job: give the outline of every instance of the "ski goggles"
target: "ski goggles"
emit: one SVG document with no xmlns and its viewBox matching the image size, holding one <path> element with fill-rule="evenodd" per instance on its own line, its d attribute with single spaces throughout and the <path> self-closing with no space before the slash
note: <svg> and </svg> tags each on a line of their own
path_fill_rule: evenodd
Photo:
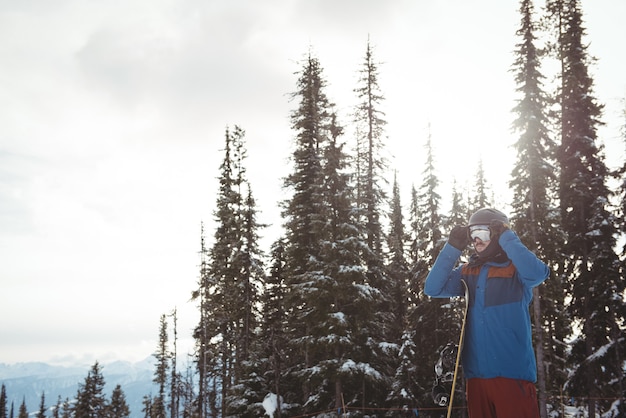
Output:
<svg viewBox="0 0 626 418">
<path fill-rule="evenodd" d="M 489 226 L 485 225 L 474 225 L 469 227 L 469 234 L 472 241 L 473 241 L 477 238 L 484 242 L 490 241 L 490 237 L 491 233 L 490 234 Z"/>
</svg>

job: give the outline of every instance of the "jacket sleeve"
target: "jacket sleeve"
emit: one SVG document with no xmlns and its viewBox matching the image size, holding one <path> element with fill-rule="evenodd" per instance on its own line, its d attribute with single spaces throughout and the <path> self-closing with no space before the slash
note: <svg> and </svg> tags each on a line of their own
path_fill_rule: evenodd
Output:
<svg viewBox="0 0 626 418">
<path fill-rule="evenodd" d="M 442 298 L 460 296 L 464 294 L 461 279 L 461 265 L 455 268 L 458 258 L 460 257 L 461 251 L 446 243 L 436 260 L 425 281 L 424 288 L 425 294 L 431 297 Z"/>
<path fill-rule="evenodd" d="M 550 273 L 549 267 L 535 256 L 521 241 L 515 232 L 506 229 L 499 238 L 499 243 L 515 267 L 519 275 L 520 279 L 524 285 L 531 288 L 537 286 L 547 279 Z"/>
</svg>

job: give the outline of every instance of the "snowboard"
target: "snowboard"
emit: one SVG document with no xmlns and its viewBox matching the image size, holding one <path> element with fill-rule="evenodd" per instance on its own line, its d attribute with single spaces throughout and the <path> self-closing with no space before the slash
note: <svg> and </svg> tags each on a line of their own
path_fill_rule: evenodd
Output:
<svg viewBox="0 0 626 418">
<path fill-rule="evenodd" d="M 450 342 L 440 351 L 440 356 L 434 367 L 436 376 L 433 386 L 432 395 L 434 402 L 438 405 L 443 407 L 448 406 L 447 418 L 451 416 L 452 407 L 456 388 L 456 383 L 459 372 L 459 367 L 465 332 L 465 328 L 469 303 L 468 287 L 465 281 L 461 280 L 464 290 L 464 307 L 462 315 L 462 323 L 458 343 Z"/>
</svg>

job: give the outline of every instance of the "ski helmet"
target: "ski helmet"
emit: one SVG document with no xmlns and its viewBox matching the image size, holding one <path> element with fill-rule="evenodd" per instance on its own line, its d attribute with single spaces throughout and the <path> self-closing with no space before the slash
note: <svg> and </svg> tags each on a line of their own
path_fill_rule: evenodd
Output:
<svg viewBox="0 0 626 418">
<path fill-rule="evenodd" d="M 509 221 L 508 217 L 503 213 L 498 210 L 490 208 L 482 208 L 472 214 L 469 220 L 469 226 L 476 225 L 488 225 L 494 220 L 499 220 L 508 225 Z"/>
</svg>

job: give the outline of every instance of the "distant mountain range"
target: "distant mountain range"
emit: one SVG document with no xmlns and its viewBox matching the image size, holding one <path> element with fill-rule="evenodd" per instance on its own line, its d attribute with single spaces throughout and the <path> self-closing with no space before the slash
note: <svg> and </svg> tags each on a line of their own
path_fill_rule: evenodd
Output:
<svg viewBox="0 0 626 418">
<path fill-rule="evenodd" d="M 68 399 L 73 400 L 76 396 L 79 384 L 84 384 L 86 378 L 93 365 L 65 367 L 52 365 L 44 363 L 32 363 L 0 364 L 0 387 L 3 383 L 6 388 L 7 400 L 7 412 L 9 412 L 13 402 L 14 417 L 17 417 L 20 406 L 25 399 L 28 412 L 33 417 L 39 410 L 42 392 L 44 394 L 48 417 L 52 416 L 50 408 L 56 405 L 60 396 L 62 402 Z M 104 390 L 108 401 L 113 390 L 119 383 L 126 397 L 126 401 L 131 411 L 130 418 L 142 418 L 143 400 L 144 396 L 157 394 L 157 388 L 152 381 L 154 373 L 154 357 L 150 357 L 145 360 L 135 363 L 119 361 L 106 364 L 100 363 L 101 369 L 105 382 Z"/>
</svg>

